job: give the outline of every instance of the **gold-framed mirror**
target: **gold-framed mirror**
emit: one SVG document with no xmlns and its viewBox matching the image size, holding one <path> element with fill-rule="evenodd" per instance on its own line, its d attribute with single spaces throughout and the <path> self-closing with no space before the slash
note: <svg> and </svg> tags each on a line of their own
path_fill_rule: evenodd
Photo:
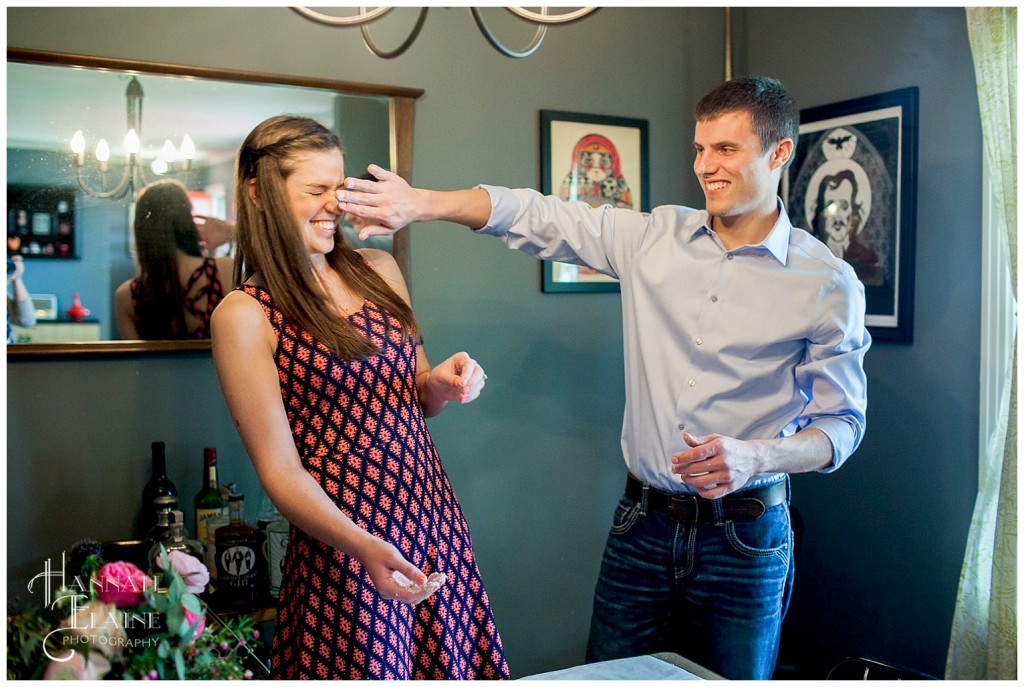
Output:
<svg viewBox="0 0 1024 687">
<path fill-rule="evenodd" d="M 120 198 L 98 198 L 80 185 L 70 141 L 77 130 L 85 130 L 92 146 L 101 135 L 111 139 L 111 160 L 117 159 L 118 137 L 125 135 L 126 87 L 133 76 L 145 92 L 141 114 L 142 150 L 155 149 L 184 130 L 193 141 L 197 152 L 187 171 L 177 173 L 190 189 L 210 199 L 211 215 L 232 221 L 230 178 L 234 155 L 248 131 L 265 118 L 282 113 L 311 115 L 339 133 L 346 148 L 347 173 L 360 174 L 369 162 L 384 163 L 405 179 L 411 175 L 415 101 L 424 93 L 419 89 L 326 79 L 15 48 L 8 48 L 8 233 L 10 254 L 12 231 L 44 232 L 38 241 L 24 243 L 25 283 L 40 307 L 36 312 L 48 318 L 37 322 L 55 333 L 57 339 L 8 344 L 8 360 L 47 357 L 69 357 L 209 351 L 210 341 L 156 341 L 120 340 L 113 319 L 113 290 L 134 268 L 131 224 L 132 192 Z M 44 196 L 53 189 L 61 189 L 70 202 L 59 205 L 72 220 L 57 227 L 56 212 L 21 211 L 13 198 Z M 87 328 L 61 317 L 72 304 L 72 293 L 79 293 L 95 314 Z M 408 233 L 404 230 L 394 236 L 390 248 L 408 280 L 409 274 Z M 91 151 L 86 153 L 85 184 L 95 191 L 102 186 Z M 69 231 L 69 223 L 75 239 L 55 251 L 45 235 Z M 108 172 L 115 185 L 122 172 L 112 164 Z M 24 219 L 36 226 L 15 228 Z M 157 177 L 147 169 L 148 182 Z"/>
</svg>

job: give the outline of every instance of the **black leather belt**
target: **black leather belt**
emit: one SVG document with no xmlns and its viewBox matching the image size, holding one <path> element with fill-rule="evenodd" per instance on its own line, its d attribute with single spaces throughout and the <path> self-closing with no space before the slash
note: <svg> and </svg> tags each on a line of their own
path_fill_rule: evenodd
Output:
<svg viewBox="0 0 1024 687">
<path fill-rule="evenodd" d="M 758 518 L 769 508 L 784 503 L 787 497 L 787 484 L 785 480 L 768 486 L 735 492 L 719 499 L 722 509 L 722 517 L 727 520 L 749 520 Z M 713 500 L 691 495 L 672 494 L 648 485 L 647 496 L 647 509 L 666 513 L 672 518 L 683 523 L 714 522 L 715 518 L 714 513 Z M 625 492 L 626 497 L 642 502 L 644 483 L 631 474 L 628 474 Z"/>
</svg>

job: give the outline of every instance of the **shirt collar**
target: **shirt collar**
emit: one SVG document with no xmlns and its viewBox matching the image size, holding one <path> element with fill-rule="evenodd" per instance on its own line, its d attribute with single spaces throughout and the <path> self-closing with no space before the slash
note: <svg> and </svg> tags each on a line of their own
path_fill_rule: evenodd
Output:
<svg viewBox="0 0 1024 687">
<path fill-rule="evenodd" d="M 787 262 L 790 239 L 793 227 L 783 202 L 781 198 L 777 198 L 777 206 L 779 213 L 779 217 L 767 236 L 759 245 L 768 251 L 784 266 Z M 688 238 L 692 240 L 702 234 L 712 237 L 712 233 L 709 227 L 710 216 L 706 210 L 702 210 L 694 215 L 697 220 Z"/>
</svg>

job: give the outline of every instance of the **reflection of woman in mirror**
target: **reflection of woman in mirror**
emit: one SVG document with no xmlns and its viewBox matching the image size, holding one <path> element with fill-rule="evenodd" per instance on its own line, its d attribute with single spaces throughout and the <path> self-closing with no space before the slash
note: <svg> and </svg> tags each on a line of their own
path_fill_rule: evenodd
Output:
<svg viewBox="0 0 1024 687">
<path fill-rule="evenodd" d="M 209 338 L 211 313 L 223 297 L 224 288 L 233 270 L 233 260 L 229 257 L 218 258 L 204 257 L 191 203 L 183 186 L 174 180 L 160 180 L 144 188 L 136 203 L 134 230 L 139 272 L 136 277 L 121 284 L 115 292 L 115 314 L 122 339 L 171 340 Z M 217 234 L 220 227 L 230 225 L 202 217 L 208 234 Z"/>
<path fill-rule="evenodd" d="M 404 278 L 391 254 L 379 250 L 350 248 L 339 226 L 343 218 L 335 197 L 345 178 L 343 151 L 337 136 L 312 119 L 281 115 L 259 124 L 242 144 L 236 167 L 237 246 L 235 280 L 240 286 L 226 296 L 213 316 L 213 359 L 229 411 L 263 488 L 292 526 L 282 576 L 271 660 L 272 677 L 290 679 L 467 679 L 510 676 L 472 548 L 468 527 L 424 421 L 451 402 L 472 402 L 484 387 L 484 371 L 463 351 L 432 368 L 426 357 Z"/>
<path fill-rule="evenodd" d="M 7 284 L 9 290 L 7 294 L 7 342 L 14 344 L 15 340 L 11 323 L 24 327 L 34 327 L 36 323 L 35 309 L 29 292 L 23 281 L 24 270 L 25 270 L 22 256 L 15 255 L 7 257 Z"/>
</svg>

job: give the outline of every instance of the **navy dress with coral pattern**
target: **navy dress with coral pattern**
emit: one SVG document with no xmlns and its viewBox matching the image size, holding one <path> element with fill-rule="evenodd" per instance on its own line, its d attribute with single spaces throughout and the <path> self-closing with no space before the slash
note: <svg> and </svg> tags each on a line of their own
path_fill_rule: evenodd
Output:
<svg viewBox="0 0 1024 687">
<path fill-rule="evenodd" d="M 408 560 L 427 574 L 445 572 L 448 580 L 438 592 L 416 606 L 380 597 L 360 562 L 292 526 L 283 569 L 271 663 L 272 677 L 287 679 L 462 679 L 509 678 L 509 669 L 475 559 L 468 527 L 427 429 L 415 383 L 416 346 L 392 316 L 368 300 L 348 321 L 376 345 L 381 352 L 365 360 L 344 360 L 333 356 L 325 346 L 286 322 L 266 289 L 245 284 L 241 289 L 260 303 L 278 338 L 276 358 L 283 400 L 302 464 L 343 513 L 363 529 L 394 544 Z"/>
</svg>

